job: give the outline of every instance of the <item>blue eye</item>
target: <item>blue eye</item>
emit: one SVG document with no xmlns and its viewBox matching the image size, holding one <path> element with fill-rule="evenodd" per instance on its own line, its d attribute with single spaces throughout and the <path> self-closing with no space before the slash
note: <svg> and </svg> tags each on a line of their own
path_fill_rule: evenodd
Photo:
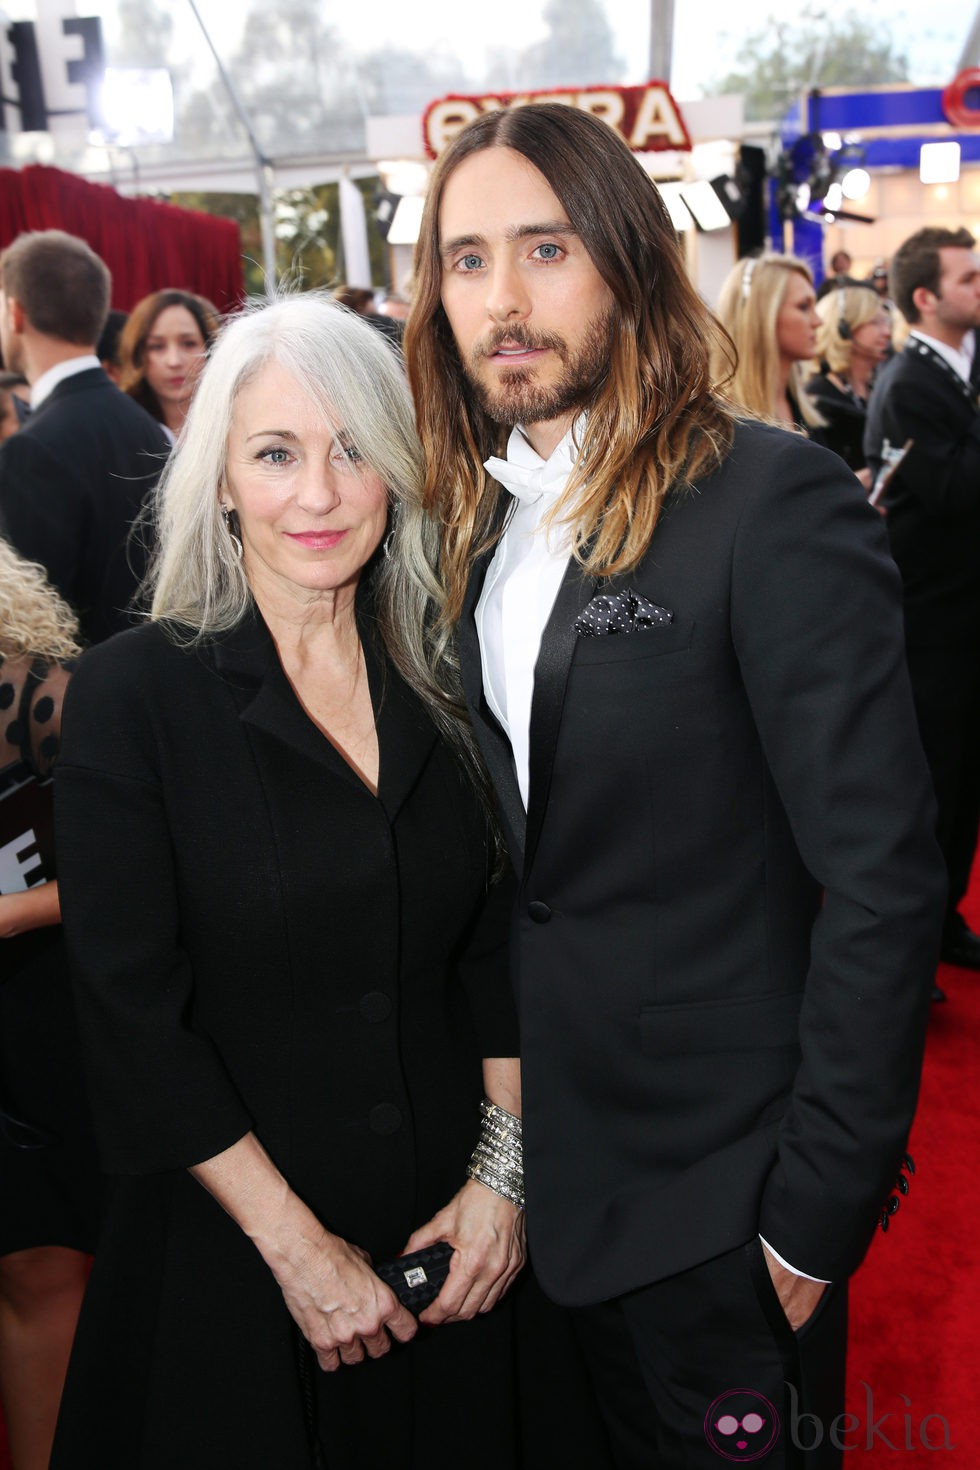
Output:
<svg viewBox="0 0 980 1470">
<path fill-rule="evenodd" d="M 464 270 L 469 271 L 479 269 L 482 265 L 482 260 L 478 255 L 472 254 L 468 254 L 461 258 L 458 265 Z"/>
<path fill-rule="evenodd" d="M 284 448 L 280 446 L 267 449 L 260 452 L 259 458 L 274 466 L 278 466 L 287 463 L 290 457 L 288 451 Z"/>
<path fill-rule="evenodd" d="M 335 443 L 331 456 L 332 461 L 338 464 L 344 465 L 348 464 L 359 465 L 363 462 L 363 456 L 355 444 L 342 440 Z"/>
<path fill-rule="evenodd" d="M 550 260 L 557 259 L 561 253 L 561 249 L 557 244 L 551 243 L 545 243 L 537 247 L 536 253 L 541 259 Z"/>
</svg>

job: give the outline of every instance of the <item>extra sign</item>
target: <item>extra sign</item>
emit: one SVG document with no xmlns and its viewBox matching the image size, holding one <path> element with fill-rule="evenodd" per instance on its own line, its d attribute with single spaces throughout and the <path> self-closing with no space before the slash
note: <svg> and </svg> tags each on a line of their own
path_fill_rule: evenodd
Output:
<svg viewBox="0 0 980 1470">
<path fill-rule="evenodd" d="M 477 96 L 450 95 L 430 103 L 423 116 L 423 133 L 427 155 L 434 159 L 465 125 L 484 113 L 536 102 L 558 102 L 592 113 L 617 130 L 633 151 L 642 152 L 672 150 L 689 151 L 692 143 L 680 111 L 666 83 L 653 81 L 641 86 L 601 86 L 516 93 L 501 92 Z"/>
</svg>

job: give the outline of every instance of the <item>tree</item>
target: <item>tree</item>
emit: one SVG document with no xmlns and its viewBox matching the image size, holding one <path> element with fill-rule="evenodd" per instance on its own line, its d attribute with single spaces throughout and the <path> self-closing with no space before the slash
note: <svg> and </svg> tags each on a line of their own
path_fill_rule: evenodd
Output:
<svg viewBox="0 0 980 1470">
<path fill-rule="evenodd" d="M 895 49 L 886 29 L 874 19 L 844 11 L 831 13 L 809 5 L 791 19 L 772 16 L 758 29 L 745 35 L 736 53 L 735 69 L 705 87 L 709 95 L 740 94 L 744 97 L 746 118 L 758 120 L 779 119 L 803 93 L 818 87 L 878 85 L 909 80 L 907 56 Z"/>
<path fill-rule="evenodd" d="M 274 7 L 260 0 L 248 11 L 240 47 L 229 68 L 241 94 L 260 142 L 269 155 L 320 151 L 347 152 L 364 148 L 364 109 L 356 71 L 336 29 L 325 21 L 323 0 L 278 0 Z"/>
<path fill-rule="evenodd" d="M 118 33 L 113 46 L 113 64 L 118 66 L 163 67 L 170 65 L 171 43 L 173 24 L 172 17 L 154 0 L 118 0 Z"/>
<path fill-rule="evenodd" d="M 532 44 L 519 54 L 515 70 L 518 86 L 524 88 L 572 87 L 616 82 L 623 72 L 623 61 L 614 54 L 612 33 L 601 0 L 549 0 L 542 13 L 550 32 L 542 41 Z"/>
<path fill-rule="evenodd" d="M 336 182 L 277 192 L 275 239 L 277 272 L 281 278 L 304 289 L 331 288 L 343 282 L 339 192 Z M 172 204 L 235 220 L 240 228 L 246 292 L 250 295 L 263 295 L 265 288 L 264 268 L 257 196 L 243 193 L 181 192 L 170 195 Z M 371 226 L 374 194 L 380 182 L 375 176 L 353 181 L 364 197 L 368 221 L 368 239 L 372 281 L 379 285 L 387 280 L 386 249 L 378 231 Z"/>
<path fill-rule="evenodd" d="M 387 45 L 365 55 L 359 63 L 358 69 L 368 112 L 373 115 L 421 113 L 430 102 L 447 93 L 472 91 L 462 64 L 454 54 L 437 50 L 424 54 Z"/>
</svg>

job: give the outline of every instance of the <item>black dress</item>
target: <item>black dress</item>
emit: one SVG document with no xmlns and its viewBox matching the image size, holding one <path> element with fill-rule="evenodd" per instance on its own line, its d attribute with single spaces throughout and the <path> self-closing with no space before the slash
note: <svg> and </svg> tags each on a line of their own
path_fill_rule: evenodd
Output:
<svg viewBox="0 0 980 1470">
<path fill-rule="evenodd" d="M 806 384 L 806 393 L 825 421 L 824 425 L 809 428 L 809 438 L 837 453 L 855 473 L 867 466 L 862 443 L 866 421 L 866 405 L 855 394 L 842 391 L 826 372 L 814 375 Z"/>
<path fill-rule="evenodd" d="M 516 1055 L 515 1019 L 504 962 L 509 892 L 490 886 L 487 823 L 471 788 L 425 713 L 362 630 L 380 745 L 379 793 L 376 798 L 305 715 L 284 674 L 265 625 L 256 617 L 204 647 L 178 647 L 157 624 L 127 632 L 86 654 L 71 686 L 56 805 L 63 906 L 98 1134 L 113 1182 L 104 1233 L 78 1330 L 52 1463 L 56 1470 L 215 1470 L 306 1470 L 311 1460 L 293 1324 L 272 1275 L 249 1240 L 186 1170 L 254 1130 L 293 1187 L 327 1227 L 381 1258 L 398 1253 L 411 1231 L 456 1194 L 477 1135 L 482 1056 Z M 384 1359 L 312 1377 L 318 1433 L 329 1470 L 408 1470 L 415 1466 L 515 1464 L 510 1305 L 475 1321 L 426 1331 Z M 475 1403 L 492 1404 L 492 1414 L 474 1417 Z"/>
<path fill-rule="evenodd" d="M 62 935 L 58 925 L 0 940 L 0 1256 L 45 1245 L 92 1252 L 97 1235 L 100 1189 L 98 1162 L 83 1086 Z M 19 891 L 54 877 L 51 822 L 51 773 L 59 748 L 62 701 L 70 670 L 44 660 L 0 656 L 0 892 Z"/>
</svg>

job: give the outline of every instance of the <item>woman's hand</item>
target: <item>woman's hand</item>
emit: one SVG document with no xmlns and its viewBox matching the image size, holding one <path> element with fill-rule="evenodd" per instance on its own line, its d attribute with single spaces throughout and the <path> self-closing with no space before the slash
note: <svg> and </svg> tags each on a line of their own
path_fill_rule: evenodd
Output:
<svg viewBox="0 0 980 1470">
<path fill-rule="evenodd" d="M 61 920 L 57 882 L 49 882 L 30 889 L 0 896 L 0 938 L 9 938 L 40 927 L 59 924 Z"/>
<path fill-rule="evenodd" d="M 321 1369 L 328 1372 L 363 1361 L 364 1357 L 379 1358 L 390 1350 L 392 1335 L 400 1342 L 408 1342 L 418 1329 L 414 1318 L 370 1267 L 368 1253 L 321 1229 L 319 1239 L 307 1241 L 293 1260 L 273 1268 L 289 1311 L 314 1350 Z"/>
<path fill-rule="evenodd" d="M 248 1133 L 224 1151 L 189 1170 L 251 1239 L 280 1286 L 287 1308 L 315 1352 L 320 1367 L 326 1371 L 388 1353 L 392 1337 L 407 1343 L 417 1332 L 415 1319 L 371 1268 L 365 1251 L 326 1231 L 303 1201 L 293 1192 L 254 1134 Z"/>
<path fill-rule="evenodd" d="M 404 1251 L 414 1251 L 444 1239 L 455 1248 L 448 1277 L 435 1301 L 419 1317 L 428 1326 L 469 1319 L 492 1309 L 512 1284 L 526 1260 L 524 1212 L 479 1182 L 468 1180 L 449 1204 L 410 1236 Z"/>
</svg>

